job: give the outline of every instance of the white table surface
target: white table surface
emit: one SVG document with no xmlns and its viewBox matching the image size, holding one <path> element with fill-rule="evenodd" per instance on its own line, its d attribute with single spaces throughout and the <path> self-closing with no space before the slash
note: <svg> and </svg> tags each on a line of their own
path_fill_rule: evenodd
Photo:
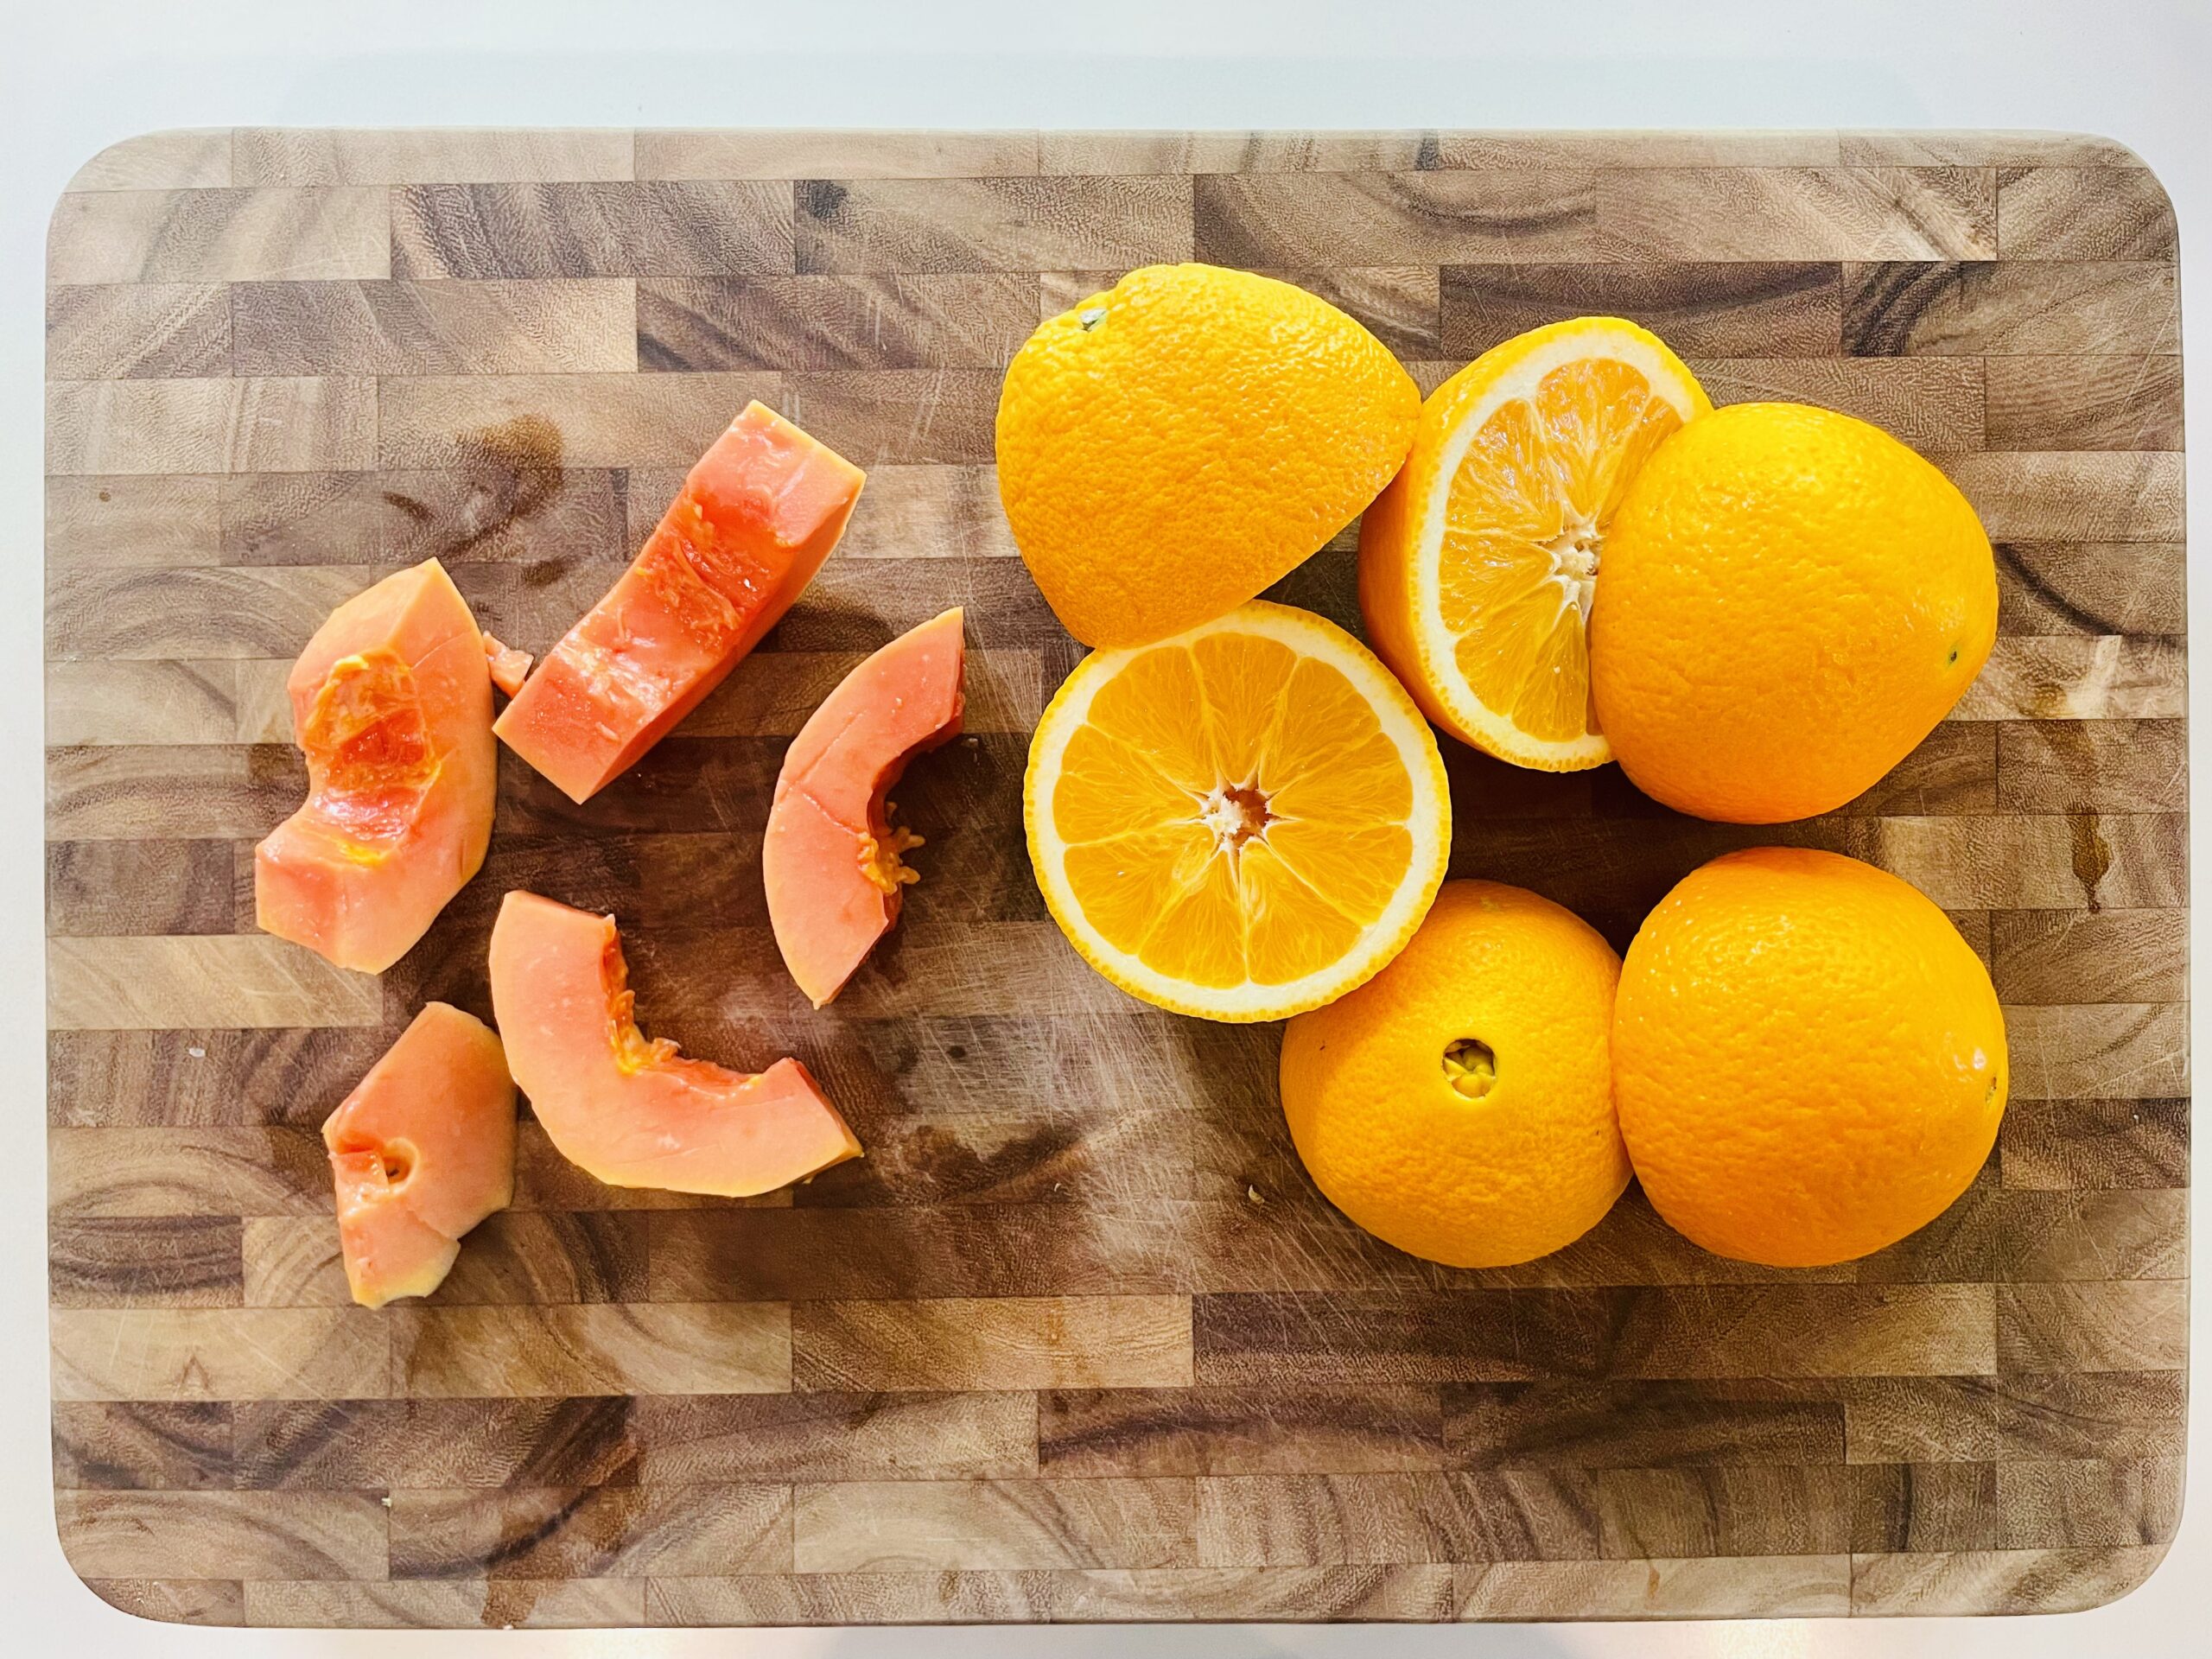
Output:
<svg viewBox="0 0 2212 1659">
<path fill-rule="evenodd" d="M 0 742 L 12 783 L 0 808 L 0 1647 L 21 1654 L 204 1656 L 576 1655 L 1104 1656 L 1389 1655 L 2035 1656 L 2205 1652 L 2212 1607 L 2212 1469 L 2205 1389 L 2193 1398 L 2190 1502 L 2171 1558 L 2145 1587 L 2107 1610 L 2048 1618 L 1431 1628 L 1249 1626 L 723 1632 L 388 1633 L 195 1630 L 127 1619 L 78 1585 L 60 1554 L 51 1514 L 45 1325 L 40 467 L 43 231 L 54 200 L 75 167 L 112 140 L 158 127 L 245 124 L 1271 127 L 2005 127 L 2088 130 L 2122 139 L 2151 162 L 2179 209 L 2187 337 L 2212 336 L 2212 6 L 2204 0 L 1115 0 L 1104 4 L 805 0 L 772 19 L 747 0 L 17 0 L 0 9 L 0 124 L 8 132 L 0 202 Z M 2191 496 L 2212 500 L 2212 369 L 2190 378 Z M 2212 1227 L 2197 1227 L 2191 1253 L 2197 1284 L 2212 1283 Z M 2192 584 L 2191 632 L 2210 639 L 2202 572 Z M 2192 761 L 2200 772 L 2212 725 L 2199 694 Z M 2201 868 L 2212 825 L 2204 813 L 2190 842 Z M 2211 1354 L 2200 1296 L 2193 1347 Z"/>
</svg>

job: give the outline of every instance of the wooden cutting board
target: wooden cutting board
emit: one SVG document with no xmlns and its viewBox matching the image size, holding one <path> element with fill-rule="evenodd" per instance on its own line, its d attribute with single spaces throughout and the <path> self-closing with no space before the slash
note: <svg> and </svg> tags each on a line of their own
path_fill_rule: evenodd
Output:
<svg viewBox="0 0 2212 1659">
<path fill-rule="evenodd" d="M 455 1624 L 1128 1619 L 1411 1619 L 2017 1611 L 2102 1603 L 2146 1576 L 2177 1522 L 2183 1468 L 2186 1096 L 2182 416 L 2173 215 L 2153 176 L 2110 142 L 2039 134 L 238 132 L 162 133 L 100 155 L 61 198 L 49 244 L 47 604 L 51 1334 L 56 1507 L 69 1560 L 111 1603 L 149 1617 L 214 1624 Z M 1770 1272 L 1701 1255 L 1631 1193 L 1580 1244 L 1513 1271 L 1440 1270 L 1366 1239 L 1318 1198 L 1288 1148 L 1273 1092 L 1278 1035 L 1153 1013 L 1090 975 L 1046 919 L 1025 863 L 1017 801 L 1027 730 L 1077 656 L 1014 558 L 990 469 L 1000 370 L 1034 323 L 1136 264 L 1194 257 L 1288 273 L 1358 315 L 1430 385 L 1493 342 L 1554 317 L 1611 309 L 1662 331 L 1721 400 L 1802 397 L 1867 416 L 1938 459 L 1999 543 L 2002 634 L 1979 684 L 1912 758 L 1843 813 L 1776 830 L 1707 825 L 1658 810 L 1617 775 L 1516 772 L 1451 745 L 1458 873 L 1527 884 L 1587 914 L 1619 944 L 1674 880 L 1724 848 L 1787 840 L 1870 857 L 1929 891 L 1988 959 L 2008 1012 L 2017 1095 L 1987 1170 L 1939 1222 L 1878 1257 L 1823 1272 Z M 253 931 L 249 849 L 303 792 L 279 695 L 286 665 L 329 607 L 388 569 L 435 554 L 499 637 L 540 652 L 604 588 L 729 414 L 758 396 L 870 469 L 846 543 L 761 652 L 632 775 L 579 810 L 507 757 L 491 861 L 420 947 L 378 982 Z M 738 1065 L 798 1053 L 847 1110 L 870 1153 L 797 1192 L 738 1205 L 605 1189 L 525 1128 L 518 1201 L 474 1234 L 438 1296 L 374 1313 L 347 1304 L 317 1124 L 427 996 L 488 1013 L 483 955 L 496 900 L 513 885 L 620 913 L 649 1029 Z M 765 930 L 758 838 L 784 743 L 856 656 L 951 602 L 969 607 L 972 735 L 916 767 L 899 799 L 929 840 L 903 925 L 830 1011 L 803 1006 Z M 1356 627 L 1348 534 L 1275 590 Z"/>
</svg>

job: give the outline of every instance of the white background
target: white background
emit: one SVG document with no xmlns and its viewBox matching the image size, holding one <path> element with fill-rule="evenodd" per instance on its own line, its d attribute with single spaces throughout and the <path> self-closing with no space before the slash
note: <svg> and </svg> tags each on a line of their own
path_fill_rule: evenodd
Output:
<svg viewBox="0 0 2212 1659">
<path fill-rule="evenodd" d="M 2113 1608 L 2063 1618 L 1624 1626 L 1107 1629 L 419 1635 L 196 1630 L 132 1622 L 100 1604 L 70 1576 L 55 1542 L 49 1496 L 44 1283 L 40 465 L 43 235 L 52 202 L 75 167 L 114 139 L 170 125 L 342 124 L 1284 127 L 1914 126 L 2071 129 L 2120 138 L 2156 168 L 2180 213 L 2186 336 L 2212 340 L 2212 5 L 2196 0 L 1526 0 L 1512 5 L 1452 0 L 1122 0 L 1027 3 L 722 3 L 298 0 L 9 0 L 0 16 L 0 1644 L 16 1653 L 113 1655 L 531 1655 L 1156 1656 L 1703 1655 L 2158 1655 L 2206 1650 L 2212 1535 L 2207 1389 L 2195 1392 L 2190 1503 L 2171 1557 L 2146 1586 Z M 2202 499 L 2212 457 L 2212 369 L 2190 378 L 2191 493 Z M 2212 1282 L 2212 1228 L 2198 1227 L 2192 1253 L 2196 1283 Z M 2193 583 L 2192 632 L 2209 639 L 2202 574 Z M 2198 696 L 2195 766 L 2212 730 Z M 2200 1297 L 2192 1348 L 2212 1356 Z M 2204 814 L 2191 842 L 2201 866 L 2212 821 Z"/>
</svg>

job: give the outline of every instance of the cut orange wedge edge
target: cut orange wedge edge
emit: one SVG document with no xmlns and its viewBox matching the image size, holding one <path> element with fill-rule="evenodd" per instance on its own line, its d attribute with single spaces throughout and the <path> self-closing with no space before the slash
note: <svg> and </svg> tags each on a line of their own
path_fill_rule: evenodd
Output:
<svg viewBox="0 0 2212 1659">
<path fill-rule="evenodd" d="M 1080 955 L 1103 976 L 1135 997 L 1180 1013 L 1230 1022 L 1274 1020 L 1331 1001 L 1381 970 L 1420 925 L 1443 877 L 1450 844 L 1449 796 L 1436 741 L 1405 690 L 1359 641 L 1325 619 L 1287 606 L 1258 601 L 1153 645 L 1096 652 L 1077 666 L 1046 709 L 1033 739 L 1024 790 L 1025 820 L 1033 866 L 1049 910 Z"/>
<path fill-rule="evenodd" d="M 1534 330 L 1491 349 L 1444 383 L 1426 401 L 1408 464 L 1363 516 L 1359 556 L 1360 601 L 1370 639 L 1433 721 L 1464 741 L 1522 766 L 1566 772 L 1599 766 L 1612 757 L 1590 705 L 1587 620 L 1596 582 L 1602 582 L 1604 536 L 1628 486 L 1661 442 L 1712 406 L 1690 371 L 1656 336 L 1624 319 L 1587 316 Z"/>
</svg>

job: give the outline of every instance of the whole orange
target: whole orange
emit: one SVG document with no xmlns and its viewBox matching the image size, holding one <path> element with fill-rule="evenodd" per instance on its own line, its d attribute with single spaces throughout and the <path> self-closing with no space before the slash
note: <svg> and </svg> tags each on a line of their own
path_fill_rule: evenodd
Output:
<svg viewBox="0 0 2212 1659">
<path fill-rule="evenodd" d="M 1659 801 L 1702 817 L 1752 823 L 1797 819 L 1834 809 L 1872 786 L 1928 734 L 1977 675 L 1994 641 L 1998 595 L 1991 544 L 1969 503 L 1935 466 L 1879 429 L 1834 411 L 1783 403 L 1726 407 L 1685 425 L 1662 444 L 1628 487 L 1607 536 L 1590 622 L 1592 700 L 1598 723 L 1630 779 Z"/>
<path fill-rule="evenodd" d="M 1759 848 L 1726 855 L 1691 873 L 1655 908 L 1631 944 L 1623 968 L 1611 1038 L 1619 1123 L 1638 1178 L 1658 1213 L 1695 1243 L 1719 1255 L 1782 1268 L 1830 1265 L 1882 1249 L 1935 1218 L 1971 1184 L 1993 1147 L 2006 1097 L 2007 1056 L 2002 1014 L 1986 969 L 1939 908 L 1906 881 L 1854 859 L 1807 849 Z"/>
<path fill-rule="evenodd" d="M 1071 634 L 1098 648 L 1145 645 L 1229 613 L 1319 549 L 1388 483 L 1407 455 L 1421 404 L 1417 386 L 1386 347 L 1346 313 L 1294 284 L 1206 264 L 1144 267 L 1039 327 L 1011 362 L 1001 389 L 995 433 L 999 493 L 1018 547 L 1043 594 Z"/>
<path fill-rule="evenodd" d="M 1356 1224 L 1409 1254 L 1459 1267 L 1505 1266 L 1528 1261 L 1569 1244 L 1599 1221 L 1625 1187 L 1630 1173 L 1611 1101 L 1608 1050 L 1618 959 L 1600 935 L 1564 908 L 1520 888 L 1481 880 L 1446 882 L 1422 925 L 1399 956 L 1361 988 L 1287 1023 L 1280 1066 L 1282 1103 L 1297 1151 L 1320 1191 Z"/>
</svg>

